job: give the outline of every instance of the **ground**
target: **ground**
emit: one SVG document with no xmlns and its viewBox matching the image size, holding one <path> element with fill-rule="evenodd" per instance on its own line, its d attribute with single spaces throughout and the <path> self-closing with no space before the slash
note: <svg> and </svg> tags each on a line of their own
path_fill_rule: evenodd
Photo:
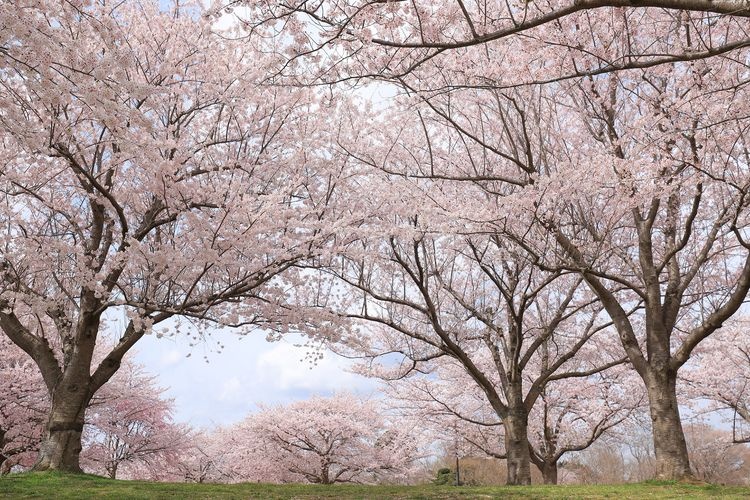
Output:
<svg viewBox="0 0 750 500">
<path fill-rule="evenodd" d="M 468 498 L 590 499 L 609 498 L 621 500 L 638 498 L 661 499 L 716 498 L 750 498 L 750 488 L 695 484 L 682 484 L 666 482 L 651 482 L 621 485 L 589 486 L 474 487 L 424 486 L 295 485 L 240 484 L 230 485 L 175 483 L 155 483 L 139 481 L 117 481 L 89 475 L 71 475 L 55 473 L 30 473 L 10 475 L 0 479 L 0 498 L 81 499 L 232 499 L 260 498 L 265 499 L 308 499 L 331 498 L 360 499 L 435 499 Z"/>
</svg>

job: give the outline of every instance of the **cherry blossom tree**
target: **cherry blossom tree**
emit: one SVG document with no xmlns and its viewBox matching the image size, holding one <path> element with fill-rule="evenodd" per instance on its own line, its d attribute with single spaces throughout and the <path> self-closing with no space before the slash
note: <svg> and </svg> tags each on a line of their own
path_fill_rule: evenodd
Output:
<svg viewBox="0 0 750 500">
<path fill-rule="evenodd" d="M 141 366 L 127 359 L 121 368 L 93 398 L 87 409 L 83 437 L 82 464 L 87 471 L 103 472 L 112 479 L 120 477 L 158 479 L 162 470 L 174 467 L 179 453 L 193 438 L 188 426 L 173 422 L 174 401 L 164 396 L 164 389 L 158 387 L 155 377 L 147 375 Z"/>
<path fill-rule="evenodd" d="M 586 449 L 638 411 L 644 398 L 632 389 L 631 371 L 624 367 L 619 367 L 584 379 L 563 379 L 549 383 L 529 415 L 528 445 L 531 462 L 541 471 L 543 482 L 556 485 L 558 478 L 558 465 L 567 454 Z M 458 364 L 442 361 L 428 376 L 390 382 L 388 392 L 395 410 L 428 426 L 434 438 L 448 446 L 458 447 L 461 457 L 487 456 L 499 459 L 507 459 L 503 422 L 492 409 L 481 390 Z"/>
<path fill-rule="evenodd" d="M 49 405 L 45 388 L 37 367 L 23 351 L 14 345 L 5 336 L 0 336 L 0 475 L 6 474 L 15 466 L 29 467 L 34 463 L 42 435 L 44 421 Z"/>
<path fill-rule="evenodd" d="M 287 35 L 287 60 L 279 72 L 304 81 L 335 82 L 368 77 L 400 84 L 406 82 L 421 89 L 448 89 L 468 85 L 510 88 L 520 85 L 551 83 L 615 72 L 644 69 L 717 57 L 741 58 L 741 51 L 750 45 L 749 8 L 739 0 L 716 1 L 700 0 L 651 0 L 635 3 L 625 0 L 603 0 L 536 2 L 398 1 L 371 0 L 277 1 L 225 0 L 215 10 L 215 14 L 237 17 L 251 33 L 266 36 L 281 31 Z M 683 30 L 706 31 L 707 24 L 712 27 L 710 36 L 696 35 L 696 46 L 686 47 L 675 34 Z"/>
<path fill-rule="evenodd" d="M 681 375 L 686 384 L 685 390 L 686 396 L 697 400 L 698 411 L 712 412 L 717 410 L 727 415 L 733 430 L 732 441 L 750 443 L 750 336 L 748 336 L 748 317 L 742 316 L 730 321 L 718 332 L 697 349 L 696 354 Z"/>
<path fill-rule="evenodd" d="M 691 462 L 694 468 L 696 477 L 704 481 L 716 484 L 735 484 L 746 485 L 750 482 L 747 477 L 750 470 L 750 449 L 746 444 L 733 443 L 731 432 L 713 427 L 707 424 L 698 422 L 687 424 L 686 433 Z"/>
<path fill-rule="evenodd" d="M 87 472 L 103 473 L 113 478 L 124 475 L 130 478 L 158 478 L 160 470 L 174 467 L 177 455 L 192 437 L 192 433 L 187 426 L 172 421 L 173 401 L 164 397 L 164 389 L 157 387 L 154 377 L 147 375 L 141 365 L 125 357 L 121 369 L 97 393 L 86 409 L 83 439 L 82 463 Z M 34 465 L 44 433 L 46 417 L 50 406 L 47 390 L 38 368 L 27 354 L 4 337 L 0 337 L 0 351 L 2 379 L 0 389 L 0 429 L 3 439 L 1 471 L 6 474 L 14 465 L 27 469 Z M 100 344 L 96 354 L 99 358 L 108 352 L 107 344 Z"/>
<path fill-rule="evenodd" d="M 345 287 L 343 313 L 355 322 L 360 335 L 350 335 L 340 350 L 348 355 L 370 359 L 368 374 L 386 379 L 399 379 L 420 371 L 429 370 L 440 362 L 457 363 L 481 392 L 503 426 L 509 484 L 527 484 L 531 481 L 528 430 L 530 413 L 551 382 L 566 378 L 586 378 L 624 362 L 619 345 L 607 342 L 609 319 L 601 316 L 596 299 L 581 287 L 581 279 L 570 272 L 543 272 L 525 257 L 525 251 L 505 239 L 493 235 L 472 237 L 431 234 L 441 223 L 417 217 L 403 220 L 401 232 L 378 239 L 374 236 L 353 243 L 339 264 L 332 265 L 329 271 Z M 372 234 L 393 229 L 386 224 L 373 228 Z M 590 342 L 599 348 L 586 347 Z M 591 354 L 578 358 L 584 351 Z"/>
<path fill-rule="evenodd" d="M 284 406 L 265 407 L 229 430 L 235 465 L 233 480 L 240 481 L 285 482 L 300 481 L 321 484 L 330 484 L 344 482 L 371 483 L 386 478 L 393 482 L 405 477 L 423 455 L 418 430 L 411 428 L 402 428 L 397 421 L 391 422 L 375 401 L 359 399 L 351 394 L 342 393 L 329 397 L 316 396 Z"/>
<path fill-rule="evenodd" d="M 596 484 L 603 484 L 626 481 L 634 482 L 652 479 L 657 474 L 652 440 L 648 430 L 648 423 L 645 419 L 639 426 L 636 421 L 629 421 L 620 432 L 613 434 L 604 445 L 583 452 L 567 465 L 573 469 L 578 481 Z M 695 477 L 702 481 L 718 484 L 734 484 L 747 485 L 750 466 L 750 450 L 746 445 L 732 442 L 732 432 L 726 429 L 714 427 L 699 419 L 685 423 L 686 439 Z"/>
<path fill-rule="evenodd" d="M 235 468 L 244 465 L 233 462 L 237 451 L 234 447 L 233 438 L 228 427 L 220 427 L 212 431 L 202 431 L 192 432 L 184 445 L 178 450 L 176 460 L 163 469 L 159 471 L 161 480 L 201 483 L 208 482 L 233 482 Z"/>
<path fill-rule="evenodd" d="M 581 94 L 587 101 L 580 114 L 594 142 L 590 149 L 581 145 L 572 160 L 582 172 L 598 156 L 594 148 L 608 148 L 607 166 L 598 174 L 588 170 L 588 185 L 581 189 L 567 183 L 574 178 L 567 168 L 549 180 L 553 184 L 562 181 L 572 197 L 544 198 L 535 210 L 534 218 L 555 237 L 559 245 L 558 262 L 541 255 L 542 249 L 531 251 L 552 267 L 578 268 L 615 323 L 627 356 L 648 389 L 658 476 L 680 478 L 691 474 L 680 418 L 676 384 L 678 370 L 687 362 L 696 347 L 739 310 L 750 287 L 750 252 L 745 237 L 747 218 L 745 153 L 736 147 L 746 142 L 744 127 L 732 118 L 722 124 L 719 111 L 700 99 L 684 101 L 686 92 L 703 93 L 699 65 L 662 76 L 657 87 L 646 88 L 633 80 L 603 78 Z M 643 314 L 627 315 L 634 302 L 643 302 Z M 672 115 L 673 106 L 681 107 L 680 118 Z M 727 75 L 722 85 L 732 85 L 733 76 Z M 731 138 L 731 143 L 717 139 L 722 133 Z M 550 189 L 552 185 L 545 182 L 534 189 Z M 626 96 L 633 92 L 640 98 L 635 102 Z M 718 107 L 731 105 L 732 97 Z"/>
<path fill-rule="evenodd" d="M 210 323 L 252 329 L 256 324 L 280 333 L 303 318 L 299 311 L 282 307 L 295 283 L 291 276 L 283 284 L 278 276 L 327 240 L 326 216 L 341 165 L 333 152 L 325 150 L 326 132 L 315 122 L 336 102 L 320 100 L 311 90 L 280 87 L 267 82 L 266 66 L 276 57 L 257 43 L 251 47 L 212 32 L 198 5 L 149 1 L 65 3 L 46 0 L 5 1 L 0 11 L 0 143 L 0 190 L 2 194 L 0 250 L 0 329 L 33 359 L 41 371 L 51 402 L 36 470 L 78 471 L 85 410 L 95 393 L 115 374 L 124 356 L 145 333 L 183 317 L 196 329 Z M 106 313 L 115 311 L 128 319 L 114 347 L 96 364 L 91 364 Z"/>
<path fill-rule="evenodd" d="M 537 416 L 531 420 L 536 424 L 533 429 L 531 457 L 533 462 L 542 473 L 544 482 L 548 484 L 557 484 L 559 466 L 569 454 L 587 449 L 603 437 L 608 437 L 617 433 L 621 425 L 642 410 L 646 398 L 642 391 L 638 390 L 632 372 L 624 368 L 605 372 L 598 376 L 588 378 L 583 381 L 571 380 L 561 380 L 550 384 L 539 407 L 536 411 Z"/>
</svg>

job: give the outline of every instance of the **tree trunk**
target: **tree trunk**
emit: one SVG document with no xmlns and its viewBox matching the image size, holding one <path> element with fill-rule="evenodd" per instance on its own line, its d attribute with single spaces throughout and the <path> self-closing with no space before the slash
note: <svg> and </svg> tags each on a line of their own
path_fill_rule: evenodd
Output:
<svg viewBox="0 0 750 500">
<path fill-rule="evenodd" d="M 7 472 L 3 473 L 6 467 L 6 462 L 8 458 L 3 452 L 3 450 L 6 444 L 5 439 L 6 434 L 6 430 L 0 427 L 0 476 L 8 474 Z"/>
<path fill-rule="evenodd" d="M 50 411 L 45 433 L 40 447 L 39 458 L 33 469 L 37 471 L 55 470 L 76 473 L 82 473 L 79 461 L 82 444 L 81 439 L 83 428 L 85 410 L 90 400 L 89 389 L 89 377 L 85 375 L 76 376 L 68 373 L 53 391 Z"/>
<path fill-rule="evenodd" d="M 332 482 L 329 476 L 329 464 L 327 458 L 325 459 L 321 459 L 321 468 L 320 483 L 327 485 L 332 483 Z"/>
<path fill-rule="evenodd" d="M 657 374 L 651 376 L 648 385 L 649 406 L 652 423 L 652 428 L 656 465 L 656 477 L 660 479 L 679 480 L 691 477 L 689 458 L 676 395 L 676 374 Z"/>
<path fill-rule="evenodd" d="M 112 479 L 116 479 L 118 467 L 118 463 L 116 462 L 112 462 L 106 466 L 106 470 L 109 478 Z"/>
<path fill-rule="evenodd" d="M 524 405 L 520 385 L 516 390 L 511 392 L 508 398 L 509 407 L 508 414 L 503 422 L 505 437 L 507 472 L 507 485 L 531 485 L 531 477 L 530 456 L 528 436 L 528 415 Z"/>
<path fill-rule="evenodd" d="M 558 484 L 558 468 L 557 463 L 553 463 L 549 464 L 545 463 L 540 469 L 542 474 L 544 484 L 554 485 Z"/>
</svg>

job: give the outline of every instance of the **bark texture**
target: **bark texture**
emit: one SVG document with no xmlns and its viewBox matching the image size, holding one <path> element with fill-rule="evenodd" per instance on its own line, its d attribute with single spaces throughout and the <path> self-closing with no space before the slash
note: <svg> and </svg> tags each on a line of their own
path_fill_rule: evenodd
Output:
<svg viewBox="0 0 750 500">
<path fill-rule="evenodd" d="M 668 374 L 660 376 L 652 376 L 648 383 L 648 393 L 655 455 L 656 459 L 656 476 L 660 479 L 680 480 L 691 477 L 690 463 L 676 395 L 676 375 Z"/>
<path fill-rule="evenodd" d="M 558 484 L 558 467 L 556 462 L 552 464 L 546 464 L 540 469 L 542 474 L 544 484 L 554 485 Z"/>
<path fill-rule="evenodd" d="M 81 439 L 84 423 L 85 411 L 90 400 L 90 379 L 82 373 L 75 375 L 68 373 L 61 383 L 52 390 L 52 403 L 44 437 L 40 447 L 39 458 L 34 467 L 34 471 L 42 471 L 53 470 L 77 473 L 82 472 L 79 461 L 82 444 Z"/>
<path fill-rule="evenodd" d="M 519 391 L 518 398 L 509 397 L 510 404 L 508 414 L 504 421 L 507 473 L 507 485 L 531 485 L 531 465 L 528 435 L 528 416 Z"/>
</svg>

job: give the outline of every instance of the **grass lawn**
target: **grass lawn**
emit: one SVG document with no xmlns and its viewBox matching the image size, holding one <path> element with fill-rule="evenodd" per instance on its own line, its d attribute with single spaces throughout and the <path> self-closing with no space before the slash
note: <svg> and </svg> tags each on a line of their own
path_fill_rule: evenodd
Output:
<svg viewBox="0 0 750 500">
<path fill-rule="evenodd" d="M 248 498 L 279 499 L 304 498 L 308 499 L 327 498 L 372 499 L 386 498 L 409 499 L 489 498 L 578 499 L 613 498 L 624 500 L 635 498 L 662 499 L 709 498 L 750 498 L 750 488 L 656 482 L 606 486 L 541 486 L 519 487 L 480 487 L 424 486 L 294 485 L 242 484 L 230 485 L 174 483 L 158 483 L 112 480 L 90 475 L 70 475 L 55 473 L 28 473 L 10 475 L 0 479 L 0 498 L 87 499 L 93 498 L 124 499 L 244 499 Z"/>
</svg>

